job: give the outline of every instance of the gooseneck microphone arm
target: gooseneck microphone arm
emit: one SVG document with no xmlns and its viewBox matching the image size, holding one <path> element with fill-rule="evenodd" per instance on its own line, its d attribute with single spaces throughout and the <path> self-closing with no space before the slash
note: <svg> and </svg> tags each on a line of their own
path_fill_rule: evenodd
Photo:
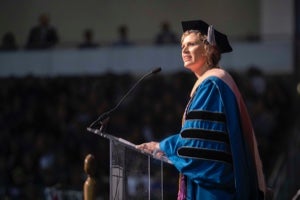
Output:
<svg viewBox="0 0 300 200">
<path fill-rule="evenodd" d="M 108 118 L 120 105 L 124 100 L 137 86 L 143 80 L 148 77 L 161 71 L 161 68 L 159 67 L 143 75 L 127 92 L 120 100 L 117 104 L 117 105 L 113 107 L 113 108 L 102 114 L 93 122 L 89 125 L 89 128 L 92 128 L 96 123 L 100 122 L 102 125 L 102 122 Z"/>
</svg>

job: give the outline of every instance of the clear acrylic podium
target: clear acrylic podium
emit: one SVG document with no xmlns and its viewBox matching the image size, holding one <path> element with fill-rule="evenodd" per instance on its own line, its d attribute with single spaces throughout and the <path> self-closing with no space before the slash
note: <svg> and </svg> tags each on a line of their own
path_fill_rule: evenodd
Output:
<svg viewBox="0 0 300 200">
<path fill-rule="evenodd" d="M 164 168 L 171 166 L 171 164 L 166 157 L 158 158 L 151 154 L 142 151 L 135 148 L 135 144 L 121 138 L 115 137 L 109 134 L 104 133 L 97 129 L 88 128 L 88 131 L 101 136 L 109 140 L 110 148 L 110 200 L 164 200 Z M 177 190 L 177 188 L 172 188 L 173 192 Z"/>
</svg>

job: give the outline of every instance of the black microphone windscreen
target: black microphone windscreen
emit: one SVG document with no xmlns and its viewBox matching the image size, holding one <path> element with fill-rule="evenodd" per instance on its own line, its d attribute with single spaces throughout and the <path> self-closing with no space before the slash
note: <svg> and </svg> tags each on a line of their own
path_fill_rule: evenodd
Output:
<svg viewBox="0 0 300 200">
<path fill-rule="evenodd" d="M 152 74 L 155 74 L 161 71 L 162 70 L 161 67 L 159 67 L 157 68 L 153 70 L 152 69 Z"/>
</svg>

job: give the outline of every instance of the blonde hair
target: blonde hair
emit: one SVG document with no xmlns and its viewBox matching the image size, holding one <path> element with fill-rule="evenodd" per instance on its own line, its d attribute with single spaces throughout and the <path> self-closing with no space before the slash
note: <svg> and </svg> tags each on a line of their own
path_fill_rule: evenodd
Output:
<svg viewBox="0 0 300 200">
<path fill-rule="evenodd" d="M 184 38 L 192 33 L 194 33 L 199 39 L 199 41 L 203 42 L 204 55 L 207 59 L 207 64 L 210 68 L 219 67 L 218 64 L 221 58 L 221 54 L 220 51 L 217 46 L 213 45 L 210 45 L 207 40 L 207 36 L 201 33 L 200 31 L 196 30 L 186 30 L 182 35 L 181 39 L 181 43 L 183 42 Z"/>
</svg>

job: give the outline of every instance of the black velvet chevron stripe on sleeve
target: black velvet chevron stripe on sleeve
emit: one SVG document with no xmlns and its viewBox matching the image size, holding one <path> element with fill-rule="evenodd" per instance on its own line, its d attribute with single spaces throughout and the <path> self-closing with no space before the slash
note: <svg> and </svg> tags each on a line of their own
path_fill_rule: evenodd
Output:
<svg viewBox="0 0 300 200">
<path fill-rule="evenodd" d="M 229 138 L 228 134 L 224 132 L 216 131 L 212 130 L 194 129 L 186 129 L 181 132 L 181 136 L 186 139 L 200 139 L 214 141 L 226 143 L 228 145 L 230 145 Z"/>
<path fill-rule="evenodd" d="M 197 148 L 183 147 L 179 149 L 178 148 L 178 153 L 180 156 L 192 158 L 210 160 L 224 162 L 230 164 L 232 164 L 233 163 L 231 154 L 221 151 L 205 149 Z"/>
<path fill-rule="evenodd" d="M 226 117 L 224 113 L 220 113 L 204 111 L 190 111 L 192 112 L 188 112 L 186 116 L 186 120 L 190 120 L 195 119 L 201 120 L 216 121 L 225 123 L 226 121 Z"/>
</svg>

